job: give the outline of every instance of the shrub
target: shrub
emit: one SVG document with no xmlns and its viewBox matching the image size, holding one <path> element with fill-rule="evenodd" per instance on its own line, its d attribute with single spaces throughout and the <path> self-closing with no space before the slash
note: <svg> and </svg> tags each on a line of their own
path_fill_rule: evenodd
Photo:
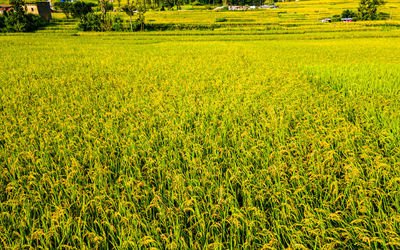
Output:
<svg viewBox="0 0 400 250">
<path fill-rule="evenodd" d="M 216 22 L 226 22 L 229 21 L 225 18 L 216 18 Z"/>
<path fill-rule="evenodd" d="M 6 31 L 5 28 L 6 27 L 5 22 L 5 17 L 4 15 L 0 15 L 0 32 L 4 32 Z"/>
<path fill-rule="evenodd" d="M 332 22 L 340 22 L 341 20 L 341 16 L 339 15 L 334 15 L 331 19 Z"/>
<path fill-rule="evenodd" d="M 343 11 L 341 17 L 344 18 L 353 18 L 357 17 L 357 15 L 354 11 L 347 9 Z"/>
<path fill-rule="evenodd" d="M 44 27 L 48 22 L 42 19 L 40 16 L 32 14 L 27 14 L 25 17 L 26 23 L 26 27 L 25 31 L 28 32 L 32 32 L 40 28 L 40 27 Z"/>
<path fill-rule="evenodd" d="M 382 0 L 361 0 L 358 10 L 359 16 L 361 20 L 375 20 L 379 18 L 379 15 L 378 10 L 381 6 L 385 4 L 386 3 Z"/>
<path fill-rule="evenodd" d="M 105 7 L 107 11 L 113 11 L 114 7 L 113 8 L 113 3 L 107 2 L 106 1 Z"/>
<path fill-rule="evenodd" d="M 41 27 L 43 27 L 47 25 L 47 21 L 43 20 L 40 16 L 32 14 L 26 14 L 22 15 L 16 12 L 12 12 L 5 15 L 1 18 L 3 23 L 0 27 L 1 28 L 3 32 L 31 32 L 35 31 Z"/>
<path fill-rule="evenodd" d="M 112 31 L 123 31 L 125 30 L 124 23 L 123 19 L 118 15 L 114 17 L 112 21 Z"/>
<path fill-rule="evenodd" d="M 72 16 L 75 18 L 81 18 L 91 12 L 92 12 L 92 7 L 96 6 L 92 3 L 87 3 L 80 1 L 79 1 L 72 4 L 71 9 Z"/>
<path fill-rule="evenodd" d="M 102 18 L 100 14 L 90 13 L 88 13 L 88 14 L 82 17 L 78 25 L 78 27 L 80 30 L 87 31 L 102 31 Z"/>
</svg>

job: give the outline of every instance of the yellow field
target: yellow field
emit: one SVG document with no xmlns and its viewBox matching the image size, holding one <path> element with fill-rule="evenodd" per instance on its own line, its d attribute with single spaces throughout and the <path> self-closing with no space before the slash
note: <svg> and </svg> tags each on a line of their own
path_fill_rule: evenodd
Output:
<svg viewBox="0 0 400 250">
<path fill-rule="evenodd" d="M 342 8 L 355 7 L 356 3 L 301 1 L 282 4 L 280 10 L 244 12 L 189 11 L 183 12 L 147 12 L 146 21 L 156 23 L 191 23 L 214 24 L 220 16 L 229 20 L 213 30 L 187 30 L 131 32 L 84 32 L 76 30 L 76 20 L 66 20 L 58 13 L 51 25 L 34 33 L 1 33 L 0 74 L 0 249 L 400 249 L 400 35 L 398 2 L 389 2 L 385 8 L 393 7 L 393 21 L 322 24 L 316 19 L 342 12 Z"/>
</svg>

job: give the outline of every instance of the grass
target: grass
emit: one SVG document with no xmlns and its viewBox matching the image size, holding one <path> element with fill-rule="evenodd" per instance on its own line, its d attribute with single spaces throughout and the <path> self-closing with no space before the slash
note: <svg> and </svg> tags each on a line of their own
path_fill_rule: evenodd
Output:
<svg viewBox="0 0 400 250">
<path fill-rule="evenodd" d="M 24 247 L 129 248 L 143 247 L 170 248 L 230 248 L 247 247 L 340 248 L 349 246 L 365 248 L 395 248 L 400 244 L 399 229 L 399 191 L 398 178 L 400 157 L 399 136 L 400 121 L 399 106 L 399 38 L 339 38 L 323 40 L 292 40 L 283 36 L 276 40 L 264 41 L 265 35 L 234 35 L 226 42 L 226 35 L 209 35 L 205 32 L 200 36 L 192 34 L 168 36 L 155 34 L 63 36 L 31 34 L 0 37 L 4 50 L 1 55 L 0 92 L 0 164 L 1 172 L 0 235 L 2 248 Z"/>
</svg>

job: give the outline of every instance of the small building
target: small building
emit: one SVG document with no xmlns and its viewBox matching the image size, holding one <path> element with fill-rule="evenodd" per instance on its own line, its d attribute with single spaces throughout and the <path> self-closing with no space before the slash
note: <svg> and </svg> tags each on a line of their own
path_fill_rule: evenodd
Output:
<svg viewBox="0 0 400 250">
<path fill-rule="evenodd" d="M 35 3 L 26 3 L 25 6 L 25 11 L 28 13 L 35 14 L 41 16 L 44 20 L 48 21 L 52 19 L 51 13 L 50 4 L 49 2 L 37 2 Z"/>
<path fill-rule="evenodd" d="M 213 9 L 216 10 L 221 10 L 225 8 L 227 8 L 227 6 L 220 6 Z"/>
<path fill-rule="evenodd" d="M 344 22 L 353 22 L 353 18 L 341 18 L 341 21 Z"/>
<path fill-rule="evenodd" d="M 276 9 L 279 7 L 275 5 L 262 5 L 257 8 L 264 9 Z"/>
<path fill-rule="evenodd" d="M 4 4 L 0 5 L 0 14 L 3 14 L 11 10 L 12 10 L 13 6 L 11 5 Z"/>
<path fill-rule="evenodd" d="M 329 23 L 331 23 L 331 18 L 324 18 L 326 19 L 321 19 L 320 22 Z"/>
</svg>

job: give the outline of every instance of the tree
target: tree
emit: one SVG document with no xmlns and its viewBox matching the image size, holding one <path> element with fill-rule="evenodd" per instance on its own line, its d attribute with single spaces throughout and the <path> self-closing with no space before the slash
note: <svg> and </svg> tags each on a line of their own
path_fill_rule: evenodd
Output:
<svg viewBox="0 0 400 250">
<path fill-rule="evenodd" d="M 123 9 L 125 13 L 129 16 L 130 20 L 130 28 L 132 32 L 133 30 L 133 25 L 132 18 L 136 12 L 138 15 L 137 23 L 140 25 L 140 30 L 142 31 L 144 30 L 145 18 L 144 13 L 145 15 L 146 10 L 145 5 L 141 3 L 138 3 L 130 2 L 130 0 L 127 0 L 127 5 L 124 6 Z"/>
<path fill-rule="evenodd" d="M 377 19 L 378 15 L 378 8 L 384 4 L 384 1 L 382 0 L 361 0 L 358 10 L 359 14 L 359 18 L 362 20 L 373 20 Z"/>
<path fill-rule="evenodd" d="M 5 21 L 5 26 L 6 24 L 7 29 L 11 31 L 22 32 L 26 31 L 26 17 L 24 8 L 25 4 L 26 3 L 22 0 L 14 0 L 10 1 L 10 3 L 14 8 L 14 12 L 9 14 Z"/>
<path fill-rule="evenodd" d="M 10 0 L 10 6 L 11 4 L 14 8 L 15 13 L 16 11 L 17 16 L 22 17 L 26 16 L 25 15 L 25 9 L 24 11 L 25 2 L 22 0 Z"/>
<path fill-rule="evenodd" d="M 20 0 L 14 0 L 9 3 L 14 6 L 14 11 L 4 14 L 3 21 L 3 25 L 2 23 L 3 29 L 7 32 L 29 32 L 34 31 L 41 27 L 45 26 L 47 22 L 43 20 L 40 16 L 31 14 L 25 14 L 25 5 L 24 1 Z"/>
<path fill-rule="evenodd" d="M 145 18 L 144 13 L 145 15 L 146 9 L 145 5 L 139 5 L 137 9 L 138 17 L 138 19 L 137 19 L 140 26 L 140 30 L 142 31 L 144 30 Z"/>
<path fill-rule="evenodd" d="M 181 0 L 175 0 L 175 5 L 177 6 L 177 10 L 180 10 L 181 8 Z"/>
<path fill-rule="evenodd" d="M 70 17 L 71 13 L 71 11 L 73 3 L 69 2 L 56 2 L 55 1 L 54 6 L 57 10 L 61 10 L 65 15 L 67 19 Z"/>
<path fill-rule="evenodd" d="M 105 17 L 106 14 L 108 9 L 107 6 L 108 1 L 106 0 L 99 0 L 99 3 L 103 17 Z"/>
<path fill-rule="evenodd" d="M 92 7 L 96 6 L 92 3 L 88 3 L 80 1 L 79 1 L 72 4 L 71 9 L 72 16 L 75 18 L 81 18 L 89 13 L 93 12 L 92 11 Z"/>
<path fill-rule="evenodd" d="M 167 7 L 169 11 L 170 10 L 175 6 L 175 1 L 173 0 L 163 0 L 163 6 Z"/>
<path fill-rule="evenodd" d="M 354 11 L 347 9 L 343 11 L 341 17 L 344 18 L 353 18 L 357 17 L 357 15 Z"/>
<path fill-rule="evenodd" d="M 130 20 L 130 27 L 132 33 L 133 29 L 132 17 L 136 12 L 136 5 L 132 2 L 131 4 L 130 0 L 127 0 L 127 4 L 123 7 L 123 11 L 129 16 Z"/>
</svg>

